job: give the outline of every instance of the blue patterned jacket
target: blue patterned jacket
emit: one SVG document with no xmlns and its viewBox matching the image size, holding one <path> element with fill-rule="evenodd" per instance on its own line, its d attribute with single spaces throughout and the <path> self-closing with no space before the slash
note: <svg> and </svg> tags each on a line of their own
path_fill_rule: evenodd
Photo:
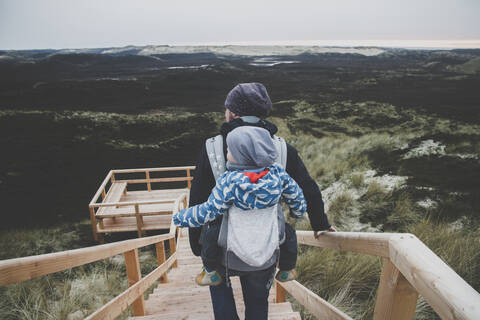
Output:
<svg viewBox="0 0 480 320">
<path fill-rule="evenodd" d="M 184 227 L 198 227 L 212 221 L 217 217 L 227 212 L 232 205 L 244 210 L 248 210 L 256 208 L 261 209 L 273 206 L 279 202 L 281 196 L 290 208 L 290 215 L 296 218 L 301 218 L 306 211 L 307 207 L 303 192 L 296 182 L 291 178 L 281 166 L 274 164 L 266 168 L 269 172 L 255 183 L 251 182 L 250 178 L 242 171 L 227 171 L 220 176 L 207 201 L 201 204 L 180 211 L 173 215 L 173 220 L 176 225 Z"/>
</svg>

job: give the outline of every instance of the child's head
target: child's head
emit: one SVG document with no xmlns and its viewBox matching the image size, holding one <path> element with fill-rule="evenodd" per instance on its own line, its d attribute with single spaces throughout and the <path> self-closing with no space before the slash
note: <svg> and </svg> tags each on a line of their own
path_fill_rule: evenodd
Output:
<svg viewBox="0 0 480 320">
<path fill-rule="evenodd" d="M 232 162 L 242 165 L 261 167 L 272 165 L 277 157 L 277 152 L 272 138 L 267 130 L 262 128 L 250 126 L 242 126 L 233 130 L 228 134 L 226 139 L 228 150 L 227 159 Z"/>
</svg>

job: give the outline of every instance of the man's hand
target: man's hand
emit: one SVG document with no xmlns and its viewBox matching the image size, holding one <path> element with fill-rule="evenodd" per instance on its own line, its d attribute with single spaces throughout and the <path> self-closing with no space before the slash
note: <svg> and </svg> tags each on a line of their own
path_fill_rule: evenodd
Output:
<svg viewBox="0 0 480 320">
<path fill-rule="evenodd" d="M 318 239 L 321 234 L 325 232 L 325 231 L 314 231 L 314 235 L 315 239 Z M 335 232 L 337 231 L 335 227 L 333 226 L 329 227 L 326 231 L 326 232 Z"/>
</svg>

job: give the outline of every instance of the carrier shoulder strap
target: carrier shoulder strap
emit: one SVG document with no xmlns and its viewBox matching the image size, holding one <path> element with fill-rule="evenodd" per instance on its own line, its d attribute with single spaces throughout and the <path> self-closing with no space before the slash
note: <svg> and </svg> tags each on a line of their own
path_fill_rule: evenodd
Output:
<svg viewBox="0 0 480 320">
<path fill-rule="evenodd" d="M 206 140 L 206 149 L 213 175 L 216 181 L 226 170 L 226 162 L 224 154 L 223 145 L 223 139 L 222 135 L 217 135 L 217 136 L 210 138 Z"/>
<path fill-rule="evenodd" d="M 287 156 L 287 148 L 286 143 L 284 139 L 275 135 L 273 138 L 274 143 L 278 154 L 276 161 L 278 163 L 284 168 L 286 168 Z"/>
</svg>

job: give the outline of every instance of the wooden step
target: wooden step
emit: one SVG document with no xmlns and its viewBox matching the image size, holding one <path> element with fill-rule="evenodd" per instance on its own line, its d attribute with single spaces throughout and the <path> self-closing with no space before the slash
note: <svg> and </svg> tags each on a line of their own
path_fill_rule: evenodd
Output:
<svg viewBox="0 0 480 320">
<path fill-rule="evenodd" d="M 179 265 L 186 265 L 197 264 L 202 263 L 202 261 L 200 257 L 197 257 L 193 256 L 189 257 L 182 256 L 177 259 Z"/>
<path fill-rule="evenodd" d="M 141 317 L 134 317 L 130 319 L 147 320 L 182 320 L 186 319 L 205 320 L 214 318 L 212 304 L 210 296 L 210 290 L 208 286 L 198 286 L 195 282 L 196 275 L 201 271 L 202 267 L 201 259 L 192 254 L 188 241 L 188 233 L 185 229 L 181 229 L 179 235 L 177 248 L 178 262 L 178 267 L 170 269 L 167 276 L 169 282 L 159 284 L 149 296 L 145 303 L 145 307 L 146 315 Z M 280 303 L 274 303 L 275 299 L 275 291 L 272 287 L 268 298 L 269 304 L 269 314 L 268 319 L 273 320 L 301 320 L 300 314 L 293 311 L 290 302 Z M 238 315 L 243 320 L 245 310 L 241 285 L 239 277 L 230 277 Z"/>
<path fill-rule="evenodd" d="M 200 301 L 191 301 L 187 299 L 180 301 L 171 302 L 163 300 L 157 300 L 155 299 L 146 301 L 146 305 L 145 306 L 147 315 L 158 314 L 179 313 L 185 313 L 192 312 L 196 314 L 213 314 L 213 309 L 210 297 L 206 297 Z M 276 313 L 284 313 L 293 312 L 293 311 L 289 302 L 283 303 L 269 303 L 269 313 L 275 314 Z M 238 313 L 244 313 L 244 304 L 236 302 L 236 308 Z"/>
<path fill-rule="evenodd" d="M 213 314 L 194 314 L 194 315 L 186 313 L 172 313 L 168 314 L 161 314 L 130 318 L 130 319 L 141 320 L 213 320 Z M 269 313 L 268 318 L 270 320 L 301 320 L 301 315 L 297 312 L 289 312 L 287 313 Z M 243 313 L 238 312 L 240 319 L 243 319 Z"/>
</svg>

